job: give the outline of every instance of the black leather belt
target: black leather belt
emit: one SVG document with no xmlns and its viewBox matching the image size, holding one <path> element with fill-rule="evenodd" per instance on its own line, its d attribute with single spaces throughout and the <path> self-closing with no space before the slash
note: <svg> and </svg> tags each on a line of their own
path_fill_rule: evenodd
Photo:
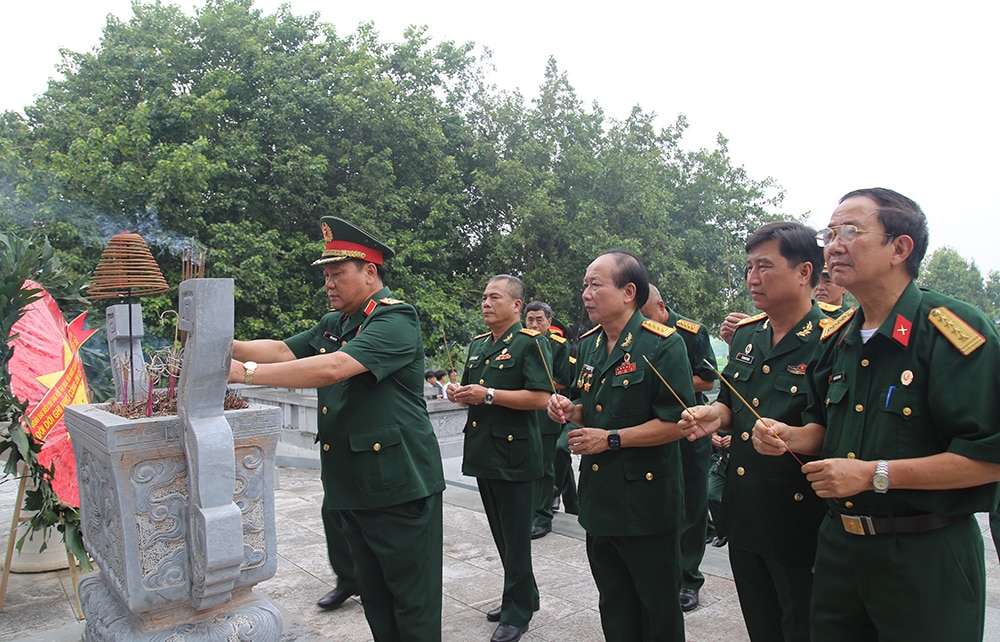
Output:
<svg viewBox="0 0 1000 642">
<path fill-rule="evenodd" d="M 936 530 L 967 519 L 968 515 L 947 516 L 928 513 L 912 515 L 879 517 L 863 515 L 850 515 L 838 513 L 832 510 L 828 510 L 830 517 L 839 520 L 845 531 L 852 534 L 866 536 L 888 534 L 913 533 Z"/>
</svg>

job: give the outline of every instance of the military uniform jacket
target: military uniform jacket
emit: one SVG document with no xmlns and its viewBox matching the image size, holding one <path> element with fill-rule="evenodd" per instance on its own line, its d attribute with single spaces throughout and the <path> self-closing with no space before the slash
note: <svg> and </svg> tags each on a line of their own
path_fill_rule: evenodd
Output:
<svg viewBox="0 0 1000 642">
<path fill-rule="evenodd" d="M 571 393 L 582 406 L 584 427 L 623 429 L 656 419 L 677 423 L 683 408 L 650 368 L 643 357 L 647 357 L 687 405 L 694 404 L 692 376 L 683 341 L 673 329 L 646 319 L 637 310 L 608 354 L 607 335 L 599 326 L 582 337 L 578 346 L 577 375 Z M 678 443 L 672 442 L 660 446 L 611 450 L 594 455 L 584 455 L 581 462 L 579 521 L 591 536 L 647 535 L 679 529 L 683 518 L 683 477 Z"/>
<path fill-rule="evenodd" d="M 1000 464 L 1000 342 L 994 325 L 977 308 L 910 283 L 876 333 L 865 344 L 860 335 L 864 311 L 848 311 L 824 332 L 819 362 L 810 380 L 817 388 L 816 400 L 803 418 L 827 427 L 822 453 L 825 458 L 858 458 L 865 460 L 916 458 L 946 452 Z M 891 489 L 885 495 L 869 491 L 831 505 L 832 509 L 851 514 L 878 515 L 926 513 L 961 515 L 995 509 L 995 483 L 972 488 L 934 491 Z"/>
<path fill-rule="evenodd" d="M 548 337 L 552 356 L 552 360 L 548 365 L 555 382 L 565 387 L 569 386 L 572 375 L 572 368 L 569 343 L 563 336 L 550 331 Z M 551 420 L 548 416 L 546 410 L 537 411 L 540 426 L 541 434 L 552 434 L 559 435 L 562 431 L 563 425 Z M 551 391 L 551 386 L 547 389 Z"/>
<path fill-rule="evenodd" d="M 294 355 L 299 358 L 343 350 L 370 371 L 318 390 L 319 422 L 318 433 L 326 506 L 333 509 L 372 509 L 395 505 L 444 491 L 444 480 L 439 448 L 429 419 L 423 394 L 423 347 L 417 312 L 412 306 L 389 298 L 390 290 L 384 287 L 354 316 L 346 317 L 340 312 L 327 313 L 313 328 L 284 340 Z"/>
<path fill-rule="evenodd" d="M 464 433 L 463 474 L 476 477 L 512 481 L 534 481 L 542 476 L 541 440 L 537 412 L 533 410 L 517 410 L 497 405 L 478 404 L 469 407 Z M 552 392 L 544 361 L 551 364 L 550 342 L 535 331 L 526 329 L 518 321 L 504 332 L 494 344 L 491 332 L 473 339 L 461 380 L 462 385 L 476 384 L 501 390 L 538 390 Z"/>
<path fill-rule="evenodd" d="M 796 459 L 790 453 L 778 457 L 761 455 L 754 449 L 751 437 L 756 416 L 727 386 L 722 386 L 718 400 L 732 410 L 732 439 L 720 519 L 730 538 L 731 545 L 792 565 L 810 565 L 815 555 L 818 526 L 825 511 L 824 502 L 817 497 Z M 772 348 L 773 333 L 766 315 L 762 314 L 745 321 L 736 328 L 732 338 L 729 360 L 723 374 L 760 416 L 799 426 L 810 397 L 806 376 L 812 367 L 821 332 L 820 322 L 828 318 L 814 302 L 808 313 Z M 797 454 L 804 463 L 808 458 Z"/>
<path fill-rule="evenodd" d="M 717 375 L 710 365 L 705 363 L 706 358 L 712 365 L 716 362 L 715 355 L 712 349 L 709 334 L 702 324 L 678 314 L 667 307 L 669 315 L 665 325 L 675 328 L 685 344 L 693 376 L 698 376 L 705 381 L 710 382 L 716 379 Z M 705 393 L 697 393 L 697 402 L 703 404 L 708 402 Z"/>
</svg>

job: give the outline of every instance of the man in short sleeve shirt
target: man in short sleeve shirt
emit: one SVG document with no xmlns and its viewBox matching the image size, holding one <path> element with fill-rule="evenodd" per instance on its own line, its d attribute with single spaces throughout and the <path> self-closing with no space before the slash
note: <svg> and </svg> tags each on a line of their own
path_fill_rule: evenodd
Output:
<svg viewBox="0 0 1000 642">
<path fill-rule="evenodd" d="M 993 510 L 1000 473 L 1000 339 L 993 323 L 974 307 L 914 284 L 929 241 L 925 215 L 914 201 L 892 190 L 876 188 L 853 191 L 842 198 L 827 227 L 817 235 L 834 281 L 848 289 L 861 306 L 845 313 L 823 331 L 817 367 L 808 379 L 817 393 L 798 428 L 782 424 L 754 427 L 755 448 L 767 454 L 780 454 L 786 447 L 823 456 L 803 467 L 817 494 L 826 499 L 829 513 L 820 526 L 811 614 L 812 640 L 822 642 L 837 640 L 940 640 L 978 642 L 983 639 L 985 610 L 984 548 L 980 530 L 973 513 Z"/>
<path fill-rule="evenodd" d="M 323 266 L 326 291 L 334 312 L 326 314 L 314 328 L 284 340 L 234 341 L 230 381 L 296 388 L 321 388 L 319 422 L 324 509 L 339 512 L 354 561 L 365 613 L 376 642 L 441 640 L 442 540 L 442 494 L 444 483 L 440 453 L 423 398 L 423 348 L 418 318 L 414 307 L 394 299 L 383 283 L 383 261 L 393 256 L 390 249 L 368 233 L 337 217 L 324 217 L 320 220 L 326 248 L 315 264 Z"/>
</svg>

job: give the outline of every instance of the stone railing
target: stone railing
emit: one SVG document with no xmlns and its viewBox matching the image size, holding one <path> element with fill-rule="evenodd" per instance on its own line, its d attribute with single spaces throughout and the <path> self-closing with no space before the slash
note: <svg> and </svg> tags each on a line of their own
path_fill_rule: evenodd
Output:
<svg viewBox="0 0 1000 642">
<path fill-rule="evenodd" d="M 319 467 L 319 450 L 315 444 L 317 433 L 317 398 L 315 389 L 294 389 L 232 384 L 232 388 L 251 402 L 280 407 L 282 413 L 281 428 L 276 458 L 277 466 Z M 445 399 L 427 400 L 429 414 L 443 457 L 456 457 L 462 454 L 463 430 L 467 412 L 464 408 Z"/>
</svg>

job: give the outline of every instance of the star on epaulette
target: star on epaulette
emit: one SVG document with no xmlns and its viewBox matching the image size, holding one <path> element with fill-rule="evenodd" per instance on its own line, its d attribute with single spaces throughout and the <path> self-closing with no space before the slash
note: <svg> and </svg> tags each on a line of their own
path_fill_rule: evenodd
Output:
<svg viewBox="0 0 1000 642">
<path fill-rule="evenodd" d="M 486 337 L 490 335 L 492 333 L 488 331 L 479 335 L 477 335 L 473 337 L 473 341 L 481 339 Z"/>
<path fill-rule="evenodd" d="M 987 342 L 984 336 L 946 307 L 942 306 L 931 309 L 928 319 L 963 356 L 967 356 Z"/>
<path fill-rule="evenodd" d="M 404 303 L 404 301 L 392 298 L 383 298 L 378 300 L 379 302 L 386 305 L 394 305 Z"/>
<path fill-rule="evenodd" d="M 537 336 L 541 333 L 539 331 L 527 328 L 520 328 L 519 332 L 527 335 L 533 337 Z"/>
<path fill-rule="evenodd" d="M 580 340 L 592 334 L 601 330 L 601 326 L 602 325 L 598 324 L 584 333 L 580 336 Z"/>
<path fill-rule="evenodd" d="M 843 307 L 843 305 L 835 305 L 825 302 L 821 301 L 817 301 L 818 307 L 824 312 L 828 314 L 839 312 Z"/>
<path fill-rule="evenodd" d="M 696 334 L 700 331 L 701 327 L 699 323 L 685 319 L 678 319 L 675 324 L 675 326 L 691 333 Z"/>
<path fill-rule="evenodd" d="M 857 309 L 853 308 L 850 308 L 829 324 L 824 327 L 820 340 L 824 341 L 834 334 L 848 322 L 854 315 Z"/>
<path fill-rule="evenodd" d="M 758 314 L 741 320 L 737 322 L 736 327 L 738 327 L 752 323 L 754 323 L 767 318 L 767 313 L 762 312 Z"/>
<path fill-rule="evenodd" d="M 567 339 L 561 335 L 555 334 L 548 334 L 548 338 L 560 344 L 564 344 L 567 343 Z"/>
<path fill-rule="evenodd" d="M 676 331 L 675 329 L 660 323 L 648 319 L 642 320 L 642 327 L 646 330 L 663 337 L 668 337 Z"/>
</svg>

